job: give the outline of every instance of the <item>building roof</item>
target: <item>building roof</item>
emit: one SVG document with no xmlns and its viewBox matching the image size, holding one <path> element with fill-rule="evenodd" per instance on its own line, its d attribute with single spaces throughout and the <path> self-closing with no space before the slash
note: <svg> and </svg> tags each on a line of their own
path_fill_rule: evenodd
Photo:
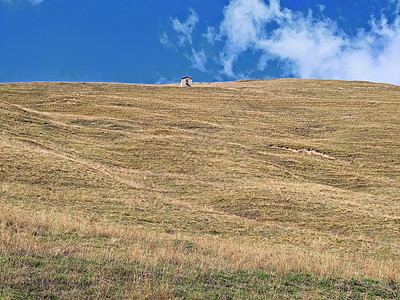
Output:
<svg viewBox="0 0 400 300">
<path fill-rule="evenodd" d="M 191 79 L 193 79 L 191 77 L 187 76 L 183 77 L 182 76 L 181 80 L 184 79 L 188 79 L 186 78 Z"/>
</svg>

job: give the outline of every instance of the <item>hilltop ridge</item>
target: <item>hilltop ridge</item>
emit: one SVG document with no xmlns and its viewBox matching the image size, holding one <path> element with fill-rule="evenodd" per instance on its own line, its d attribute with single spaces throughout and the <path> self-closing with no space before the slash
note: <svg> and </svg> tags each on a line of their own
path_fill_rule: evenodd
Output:
<svg viewBox="0 0 400 300">
<path fill-rule="evenodd" d="M 218 83 L 194 83 L 194 88 L 178 88 L 172 85 L 141 85 L 94 83 L 38 83 L 0 84 L 0 251 L 7 261 L 1 261 L 0 295 L 16 295 L 27 287 L 19 283 L 33 275 L 38 284 L 28 295 L 87 296 L 108 292 L 96 278 L 87 279 L 88 294 L 79 278 L 81 270 L 90 273 L 91 267 L 112 288 L 107 295 L 134 297 L 134 293 L 121 280 L 119 271 L 130 273 L 127 280 L 141 292 L 161 298 L 196 296 L 195 284 L 210 275 L 220 284 L 222 279 L 214 274 L 237 274 L 243 271 L 260 285 L 266 273 L 276 285 L 283 280 L 301 280 L 294 292 L 272 288 L 260 291 L 243 283 L 245 289 L 259 296 L 278 291 L 282 297 L 312 297 L 312 289 L 326 296 L 318 278 L 310 286 L 304 285 L 309 275 L 338 279 L 343 286 L 351 285 L 348 280 L 383 280 L 365 287 L 366 294 L 379 290 L 383 298 L 399 294 L 400 222 L 400 87 L 385 84 L 323 80 L 280 79 Z M 65 281 L 79 286 L 76 291 L 58 285 L 56 278 L 59 274 L 41 270 L 59 264 Z M 191 282 L 188 295 L 176 289 L 183 277 Z M 41 280 L 32 273 L 37 273 L 47 280 L 49 295 L 39 289 Z M 246 297 L 228 288 L 225 293 L 214 295 Z M 343 293 L 334 285 L 330 287 L 339 296 Z M 100 264 L 111 265 L 107 272 L 100 268 Z M 200 296 L 212 295 L 201 288 Z M 18 270 L 18 258 L 24 267 Z M 68 266 L 77 271 L 68 274 Z"/>
</svg>

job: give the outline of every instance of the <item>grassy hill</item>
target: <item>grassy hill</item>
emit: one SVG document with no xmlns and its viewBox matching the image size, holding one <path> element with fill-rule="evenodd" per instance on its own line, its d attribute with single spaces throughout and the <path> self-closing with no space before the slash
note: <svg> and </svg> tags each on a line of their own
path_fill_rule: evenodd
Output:
<svg viewBox="0 0 400 300">
<path fill-rule="evenodd" d="M 226 83 L 198 84 L 184 90 L 174 85 L 155 86 L 89 83 L 40 83 L 0 85 L 0 298 L 175 298 L 400 298 L 400 87 L 374 83 L 307 80 L 264 80 Z"/>
</svg>

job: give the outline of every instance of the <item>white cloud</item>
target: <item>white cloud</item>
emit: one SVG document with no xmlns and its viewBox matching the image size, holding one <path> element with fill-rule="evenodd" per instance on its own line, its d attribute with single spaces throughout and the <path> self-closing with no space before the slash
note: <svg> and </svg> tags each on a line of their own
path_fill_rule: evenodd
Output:
<svg viewBox="0 0 400 300">
<path fill-rule="evenodd" d="M 169 46 L 171 44 L 167 35 L 165 32 L 162 32 L 160 36 L 160 43 L 166 46 Z"/>
<path fill-rule="evenodd" d="M 43 2 L 45 0 L 24 0 L 28 2 L 29 2 L 34 5 L 37 5 Z M 9 3 L 13 3 L 17 1 L 15 0 L 0 0 L 3 2 Z"/>
<path fill-rule="evenodd" d="M 250 74 L 254 70 L 265 73 L 265 77 L 270 77 L 272 73 L 268 69 L 270 61 L 277 62 L 281 70 L 281 76 L 293 76 L 303 78 L 362 80 L 400 84 L 400 18 L 398 14 L 400 10 L 400 0 L 390 0 L 392 9 L 391 22 L 383 15 L 380 20 L 371 19 L 370 23 L 365 26 L 368 30 L 360 28 L 356 35 L 349 35 L 339 28 L 336 22 L 328 18 L 316 17 L 309 11 L 305 13 L 281 7 L 279 0 L 231 0 L 224 9 L 222 22 L 216 27 L 208 27 L 203 37 L 209 44 L 208 49 L 194 49 L 192 39 L 192 33 L 199 20 L 197 13 L 190 8 L 188 19 L 183 23 L 176 19 L 172 19 L 173 30 L 178 34 L 177 44 L 181 47 L 189 45 L 186 56 L 192 63 L 192 67 L 206 72 L 205 64 L 209 61 L 215 62 L 221 66 L 220 75 L 232 78 L 239 78 L 245 74 Z M 258 64 L 245 70 L 238 66 L 238 60 L 243 55 L 252 55 L 258 56 Z M 170 42 L 166 35 L 159 40 L 165 44 Z M 325 6 L 319 5 L 319 15 L 324 12 Z"/>
<path fill-rule="evenodd" d="M 207 33 L 202 35 L 204 36 L 202 37 L 205 37 L 209 43 L 214 44 L 214 42 L 217 36 L 216 31 L 214 27 L 210 27 L 210 25 L 207 29 Z"/>
<path fill-rule="evenodd" d="M 193 46 L 192 35 L 196 25 L 199 21 L 199 16 L 193 9 L 189 9 L 189 13 L 186 21 L 182 22 L 177 18 L 171 19 L 173 29 L 177 34 L 178 39 L 176 43 L 180 48 L 185 48 L 186 53 L 191 53 L 185 55 L 187 59 L 191 62 L 191 67 L 199 70 L 202 72 L 207 72 L 206 66 L 207 62 L 207 57 L 205 51 L 202 49 L 197 51 Z M 167 34 L 164 31 L 160 36 L 160 43 L 168 47 L 176 49 L 173 42 L 169 38 Z M 214 41 L 214 36 L 210 34 L 210 42 Z"/>
<path fill-rule="evenodd" d="M 400 12 L 400 0 L 388 0 L 392 3 L 395 3 L 396 4 L 396 8 L 394 13 L 397 14 L 399 14 Z"/>
<path fill-rule="evenodd" d="M 316 6 L 318 7 L 318 8 L 321 13 L 325 10 L 325 6 L 320 4 Z"/>
<path fill-rule="evenodd" d="M 173 29 L 178 33 L 179 41 L 179 45 L 182 46 L 187 42 L 192 45 L 192 33 L 195 26 L 198 22 L 199 18 L 197 14 L 193 9 L 189 9 L 189 14 L 187 20 L 184 22 L 180 22 L 177 18 L 170 20 L 172 21 Z"/>
<path fill-rule="evenodd" d="M 192 68 L 200 70 L 202 72 L 207 72 L 206 68 L 207 58 L 205 53 L 204 50 L 196 51 L 196 50 L 192 48 L 192 56 L 188 56 L 188 58 L 192 63 Z"/>
<path fill-rule="evenodd" d="M 268 20 L 276 16 L 280 15 L 279 4 L 275 1 L 271 1 L 270 6 L 267 6 L 263 1 L 255 0 L 238 1 L 236 0 L 231 2 L 224 10 L 224 19 L 221 24 L 219 29 L 220 31 L 216 38 L 217 40 L 226 39 L 224 50 L 220 54 L 220 59 L 224 68 L 223 73 L 230 77 L 235 77 L 233 66 L 240 54 L 244 52 L 248 49 L 255 49 L 260 48 L 255 44 L 266 38 L 265 37 L 265 26 Z"/>
<path fill-rule="evenodd" d="M 214 40 L 223 40 L 225 44 L 223 49 L 219 56 L 219 61 L 223 68 L 222 73 L 227 76 L 233 78 L 239 77 L 234 70 L 235 65 L 240 55 L 250 50 L 261 55 L 257 68 L 262 71 L 267 67 L 269 61 L 273 59 L 285 62 L 283 72 L 302 78 L 317 78 L 326 79 L 330 78 L 350 80 L 364 80 L 400 84 L 400 17 L 398 17 L 390 24 L 384 16 L 380 21 L 371 20 L 371 31 L 360 30 L 357 36 L 349 36 L 339 29 L 334 21 L 327 18 L 323 19 L 314 18 L 311 12 L 305 14 L 282 8 L 278 0 L 272 0 L 267 4 L 261 0 L 232 0 L 224 10 L 224 17 L 218 29 L 218 34 L 214 34 Z M 276 24 L 275 29 L 267 30 L 269 24 Z M 209 33 L 214 31 L 209 29 Z M 209 39 L 213 36 L 209 34 Z"/>
<path fill-rule="evenodd" d="M 164 84 L 168 83 L 168 81 L 166 77 L 162 76 L 161 75 L 157 73 L 156 76 L 156 78 L 158 78 L 155 84 Z"/>
</svg>

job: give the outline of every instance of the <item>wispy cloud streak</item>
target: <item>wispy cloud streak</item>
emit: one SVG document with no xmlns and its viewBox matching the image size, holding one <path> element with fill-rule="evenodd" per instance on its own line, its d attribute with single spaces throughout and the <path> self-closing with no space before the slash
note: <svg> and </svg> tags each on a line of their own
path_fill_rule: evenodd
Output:
<svg viewBox="0 0 400 300">
<path fill-rule="evenodd" d="M 197 14 L 193 9 L 189 9 L 189 15 L 186 21 L 184 22 L 180 22 L 177 18 L 171 19 L 173 28 L 178 35 L 179 37 L 179 45 L 182 46 L 187 42 L 192 45 L 192 33 L 195 27 L 199 20 L 199 18 Z"/>
<path fill-rule="evenodd" d="M 197 23 L 199 22 L 199 16 L 193 9 L 189 9 L 189 13 L 186 21 L 182 22 L 175 18 L 171 19 L 172 27 L 178 38 L 177 45 L 179 47 L 188 49 L 187 52 L 186 57 L 191 63 L 191 67 L 198 70 L 202 72 L 207 72 L 206 65 L 207 61 L 207 57 L 205 52 L 203 49 L 197 50 L 193 47 L 192 35 Z M 160 36 L 160 43 L 168 47 L 174 48 L 174 43 L 171 41 L 166 32 L 163 32 Z"/>
<path fill-rule="evenodd" d="M 37 5 L 43 2 L 45 0 L 24 0 L 34 5 Z M 8 3 L 13 3 L 18 1 L 15 0 L 0 0 L 3 2 Z"/>
</svg>

